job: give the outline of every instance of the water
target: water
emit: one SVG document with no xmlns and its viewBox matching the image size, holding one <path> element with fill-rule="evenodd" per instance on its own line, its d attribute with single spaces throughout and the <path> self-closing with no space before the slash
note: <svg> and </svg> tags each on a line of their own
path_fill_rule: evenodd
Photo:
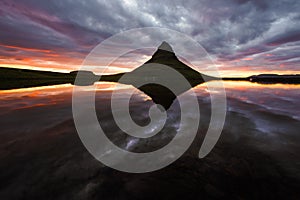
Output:
<svg viewBox="0 0 300 200">
<path fill-rule="evenodd" d="M 259 198 L 299 198 L 300 180 L 300 137 L 299 133 L 300 127 L 300 85 L 262 85 L 245 82 L 224 82 L 227 96 L 227 114 L 224 128 L 221 137 L 212 152 L 203 159 L 198 159 L 198 153 L 210 119 L 210 101 L 209 94 L 205 85 L 200 85 L 193 89 L 197 96 L 201 111 L 201 120 L 198 134 L 189 150 L 178 160 L 166 168 L 155 172 L 143 174 L 130 174 L 116 171 L 105 166 L 94 159 L 87 151 L 79 139 L 74 125 L 72 113 L 72 85 L 63 85 L 14 90 L 0 91 L 0 123 L 1 127 L 0 140 L 0 199 L 33 199 L 37 198 L 48 199 L 54 198 L 59 199 L 71 198 L 76 199 L 154 199 L 158 197 L 165 198 L 193 199 L 202 198 L 244 198 L 248 199 Z M 172 140 L 177 129 L 180 115 L 177 108 L 178 102 L 174 102 L 170 109 L 168 121 L 164 131 L 151 139 L 147 140 L 140 140 L 121 133 L 113 120 L 110 110 L 110 96 L 115 85 L 110 83 L 97 84 L 96 105 L 99 120 L 108 137 L 117 145 L 130 151 L 141 152 L 158 149 L 162 147 Z M 130 102 L 130 109 L 132 117 L 138 124 L 143 125 L 149 123 L 148 109 L 154 104 L 150 98 L 140 91 L 136 90 Z M 121 102 L 133 87 L 124 85 L 118 91 Z M 193 111 L 182 114 L 187 117 L 193 118 Z M 82 86 L 82 96 L 87 95 L 87 91 Z M 150 134 L 153 129 L 149 129 L 143 134 Z M 181 95 L 191 95 L 189 91 Z"/>
</svg>

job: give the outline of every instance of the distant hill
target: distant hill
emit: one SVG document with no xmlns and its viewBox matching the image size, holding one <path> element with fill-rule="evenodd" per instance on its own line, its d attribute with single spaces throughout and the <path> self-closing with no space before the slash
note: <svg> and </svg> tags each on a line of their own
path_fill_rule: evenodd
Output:
<svg viewBox="0 0 300 200">
<path fill-rule="evenodd" d="M 281 75 L 276 74 L 258 74 L 260 75 L 255 75 L 248 77 L 249 81 L 254 82 L 269 84 L 277 83 L 290 84 L 300 84 L 300 74 Z"/>
<path fill-rule="evenodd" d="M 8 68 L 0 67 L 0 82 L 1 80 L 0 89 L 2 90 L 13 89 L 33 87 L 42 86 L 62 84 L 70 83 L 73 85 L 78 71 L 74 71 L 69 73 L 65 73 L 53 72 L 33 70 L 24 69 Z M 82 79 L 76 83 L 83 85 L 88 85 L 92 84 L 100 78 L 91 72 L 81 72 L 87 76 L 82 76 Z"/>
<path fill-rule="evenodd" d="M 6 80 L 10 79 L 14 80 L 21 79 L 46 79 L 55 78 L 70 77 L 68 73 L 51 72 L 47 71 L 43 71 L 24 69 L 10 68 L 0 67 L 0 79 L 3 80 L 7 79 Z"/>
</svg>

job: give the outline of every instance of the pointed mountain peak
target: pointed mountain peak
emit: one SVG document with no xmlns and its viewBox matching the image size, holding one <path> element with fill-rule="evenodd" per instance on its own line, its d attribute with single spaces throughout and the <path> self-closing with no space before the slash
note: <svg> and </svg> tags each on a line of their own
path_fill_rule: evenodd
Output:
<svg viewBox="0 0 300 200">
<path fill-rule="evenodd" d="M 173 52 L 173 50 L 171 46 L 165 41 L 164 40 L 158 48 L 159 49 L 171 52 Z"/>
</svg>

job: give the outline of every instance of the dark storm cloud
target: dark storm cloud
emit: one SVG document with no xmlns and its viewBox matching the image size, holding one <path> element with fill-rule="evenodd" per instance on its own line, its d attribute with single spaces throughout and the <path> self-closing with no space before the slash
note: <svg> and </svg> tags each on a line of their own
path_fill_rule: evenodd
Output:
<svg viewBox="0 0 300 200">
<path fill-rule="evenodd" d="M 188 34 L 204 46 L 207 51 L 215 57 L 216 61 L 230 61 L 242 59 L 249 57 L 260 57 L 251 62 L 263 62 L 259 65 L 277 66 L 278 62 L 290 62 L 299 66 L 296 57 L 300 54 L 299 49 L 295 52 L 295 46 L 299 46 L 300 34 L 300 2 L 296 0 L 275 1 L 263 0 L 232 0 L 228 1 L 216 0 L 212 1 L 206 0 L 187 0 L 183 1 L 169 0 L 161 2 L 155 1 L 135 1 L 131 0 L 117 1 L 83 1 L 79 0 L 59 1 L 35 1 L 31 0 L 21 1 L 5 1 L 0 2 L 0 44 L 4 46 L 0 52 L 2 56 L 13 55 L 7 48 L 12 50 L 20 48 L 48 50 L 63 54 L 67 52 L 76 52 L 83 57 L 98 43 L 112 35 L 128 29 L 152 26 L 164 27 L 173 29 Z M 276 50 L 276 58 L 263 56 Z M 279 49 L 284 46 L 284 50 Z"/>
<path fill-rule="evenodd" d="M 300 41 L 300 27 L 296 27 L 297 29 L 289 31 L 289 32 L 277 35 L 272 38 L 268 41 L 267 45 L 276 46 L 281 45 L 287 43 Z"/>
</svg>

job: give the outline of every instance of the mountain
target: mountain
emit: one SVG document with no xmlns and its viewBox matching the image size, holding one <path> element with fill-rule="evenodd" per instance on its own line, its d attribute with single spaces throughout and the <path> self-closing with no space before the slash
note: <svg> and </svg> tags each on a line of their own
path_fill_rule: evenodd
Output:
<svg viewBox="0 0 300 200">
<path fill-rule="evenodd" d="M 180 74 L 190 83 L 192 87 L 201 83 L 206 82 L 203 80 L 212 80 L 217 78 L 212 77 L 202 74 L 188 66 L 179 60 L 172 48 L 167 42 L 163 41 L 154 53 L 151 58 L 142 65 L 131 72 L 129 72 L 130 79 L 132 79 L 128 81 L 131 82 L 134 80 L 139 81 L 139 79 L 148 80 L 154 79 L 159 80 L 160 78 L 164 80 L 176 78 L 177 77 L 171 77 L 168 72 L 168 69 L 161 66 L 171 67 L 169 68 L 176 70 Z M 175 81 L 177 80 L 172 80 Z"/>
<path fill-rule="evenodd" d="M 154 102 L 163 106 L 167 110 L 171 105 L 176 97 L 182 93 L 188 90 L 197 85 L 209 80 L 214 80 L 218 78 L 212 77 L 202 74 L 188 66 L 179 60 L 172 48 L 168 43 L 164 41 L 157 49 L 149 60 L 139 67 L 130 72 L 125 74 L 122 79 L 118 80 L 120 83 L 129 84 L 133 85 L 146 94 L 151 97 Z M 178 73 L 172 73 L 172 71 L 176 72 Z M 170 90 L 172 86 L 173 91 Z M 164 85 L 165 82 L 168 85 Z"/>
</svg>

